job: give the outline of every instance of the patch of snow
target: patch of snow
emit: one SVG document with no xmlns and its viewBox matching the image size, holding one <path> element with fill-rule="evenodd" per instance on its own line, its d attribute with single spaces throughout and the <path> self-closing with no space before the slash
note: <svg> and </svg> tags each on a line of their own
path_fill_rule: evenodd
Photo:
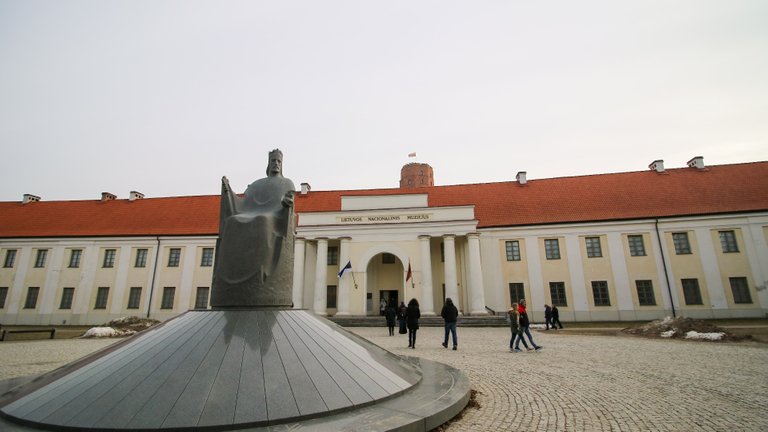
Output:
<svg viewBox="0 0 768 432">
<path fill-rule="evenodd" d="M 529 327 L 531 329 L 546 329 L 546 325 L 544 324 L 530 324 Z"/>
<path fill-rule="evenodd" d="M 670 330 L 663 332 L 659 335 L 664 338 L 670 338 L 674 336 L 676 332 L 676 330 Z"/>
<path fill-rule="evenodd" d="M 667 316 L 659 323 L 662 325 L 669 325 L 673 323 L 674 319 L 673 317 Z"/>
<path fill-rule="evenodd" d="M 93 327 L 88 330 L 82 337 L 116 337 L 122 334 L 112 327 Z"/>
<path fill-rule="evenodd" d="M 694 331 L 688 331 L 685 336 L 686 339 L 700 339 L 711 340 L 715 341 L 720 340 L 726 335 L 722 332 L 706 333 L 701 333 Z"/>
</svg>

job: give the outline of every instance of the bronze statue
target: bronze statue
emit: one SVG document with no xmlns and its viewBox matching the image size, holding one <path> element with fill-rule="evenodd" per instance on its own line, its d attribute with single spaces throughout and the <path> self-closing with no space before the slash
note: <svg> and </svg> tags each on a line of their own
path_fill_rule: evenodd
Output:
<svg viewBox="0 0 768 432">
<path fill-rule="evenodd" d="M 226 177 L 222 178 L 219 236 L 217 241 L 215 265 L 211 293 L 211 307 L 290 307 L 293 273 L 294 223 L 293 198 L 295 191 L 294 183 L 282 175 L 283 152 L 276 149 L 269 153 L 267 176 L 250 184 L 241 198 L 233 192 Z"/>
</svg>

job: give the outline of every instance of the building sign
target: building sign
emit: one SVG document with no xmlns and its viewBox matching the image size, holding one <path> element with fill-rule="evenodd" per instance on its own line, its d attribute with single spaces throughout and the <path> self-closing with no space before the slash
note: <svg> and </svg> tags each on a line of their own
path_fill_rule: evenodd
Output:
<svg viewBox="0 0 768 432">
<path fill-rule="evenodd" d="M 376 215 L 346 216 L 337 217 L 337 221 L 342 224 L 371 224 L 394 223 L 411 223 L 431 220 L 432 214 L 423 213 L 425 214 L 398 214 Z"/>
</svg>

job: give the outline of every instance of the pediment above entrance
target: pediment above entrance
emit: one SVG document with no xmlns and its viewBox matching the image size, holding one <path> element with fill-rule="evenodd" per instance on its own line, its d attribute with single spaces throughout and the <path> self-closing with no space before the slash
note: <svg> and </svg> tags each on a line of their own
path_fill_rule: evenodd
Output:
<svg viewBox="0 0 768 432">
<path fill-rule="evenodd" d="M 334 212 L 300 213 L 298 227 L 331 226 L 380 225 L 393 225 L 410 224 L 472 222 L 476 222 L 474 214 L 474 206 L 456 206 L 452 207 L 433 207 L 374 209 Z"/>
</svg>

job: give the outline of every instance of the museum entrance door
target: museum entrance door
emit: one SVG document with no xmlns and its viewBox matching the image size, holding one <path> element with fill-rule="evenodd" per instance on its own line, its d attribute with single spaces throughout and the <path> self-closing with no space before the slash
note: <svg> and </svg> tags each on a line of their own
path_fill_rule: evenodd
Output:
<svg viewBox="0 0 768 432">
<path fill-rule="evenodd" d="M 381 303 L 383 299 L 385 303 L 393 300 L 396 309 L 403 297 L 402 293 L 403 277 L 404 268 L 402 262 L 395 255 L 388 253 L 381 253 L 372 257 L 368 264 L 366 272 L 367 277 L 366 308 L 366 315 L 371 316 L 380 315 Z"/>
</svg>

